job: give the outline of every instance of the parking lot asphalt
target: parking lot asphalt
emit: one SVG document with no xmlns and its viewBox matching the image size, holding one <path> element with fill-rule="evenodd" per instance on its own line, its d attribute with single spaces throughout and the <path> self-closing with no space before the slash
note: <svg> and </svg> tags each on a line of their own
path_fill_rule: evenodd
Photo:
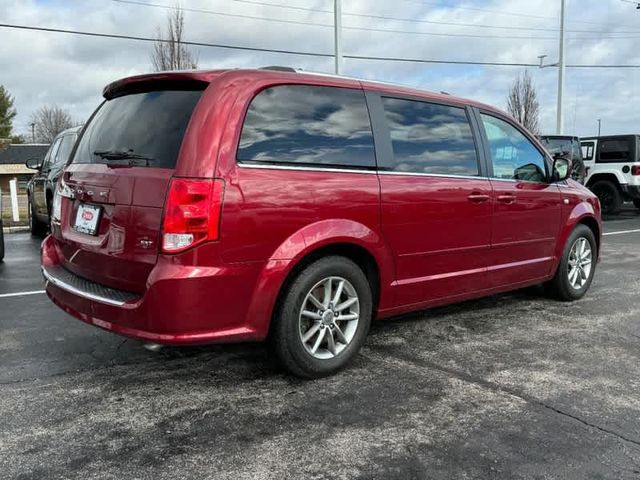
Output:
<svg viewBox="0 0 640 480">
<path fill-rule="evenodd" d="M 547 299 L 537 287 L 374 323 L 365 348 L 350 368 L 331 378 L 305 382 L 283 375 L 260 344 L 164 349 L 155 354 L 142 349 L 139 344 L 75 321 L 52 304 L 43 293 L 39 267 L 39 241 L 26 234 L 6 235 L 7 256 L 0 268 L 0 478 L 23 479 L 164 479 L 187 478 L 236 479 L 330 478 L 395 479 L 503 478 L 540 479 L 639 479 L 640 472 L 640 231 L 640 214 L 632 208 L 606 221 L 602 257 L 591 290 L 583 300 L 570 304 Z"/>
</svg>

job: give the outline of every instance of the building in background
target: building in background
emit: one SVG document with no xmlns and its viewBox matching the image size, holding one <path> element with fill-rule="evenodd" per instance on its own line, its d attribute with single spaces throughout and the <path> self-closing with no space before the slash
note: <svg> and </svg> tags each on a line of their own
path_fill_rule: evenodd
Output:
<svg viewBox="0 0 640 480">
<path fill-rule="evenodd" d="M 18 181 L 18 191 L 24 192 L 27 182 L 36 171 L 28 169 L 24 163 L 31 158 L 38 158 L 43 159 L 50 145 L 46 144 L 14 144 L 0 143 L 0 189 L 5 193 L 9 191 L 9 180 L 16 178 Z"/>
</svg>

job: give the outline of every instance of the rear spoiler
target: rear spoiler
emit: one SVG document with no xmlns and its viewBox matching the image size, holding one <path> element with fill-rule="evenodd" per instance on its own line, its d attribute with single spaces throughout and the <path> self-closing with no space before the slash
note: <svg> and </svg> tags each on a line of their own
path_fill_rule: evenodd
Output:
<svg viewBox="0 0 640 480">
<path fill-rule="evenodd" d="M 118 80 L 107 85 L 103 90 L 103 97 L 108 100 L 131 93 L 139 93 L 157 90 L 204 90 L 209 84 L 211 79 L 211 75 L 206 75 L 199 72 L 164 72 L 166 73 L 149 74 L 130 77 Z"/>
</svg>

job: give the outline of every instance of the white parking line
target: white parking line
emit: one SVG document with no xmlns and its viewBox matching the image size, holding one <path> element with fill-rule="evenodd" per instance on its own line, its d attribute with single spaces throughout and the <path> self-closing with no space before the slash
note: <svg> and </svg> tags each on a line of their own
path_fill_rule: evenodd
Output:
<svg viewBox="0 0 640 480">
<path fill-rule="evenodd" d="M 40 294 L 45 293 L 45 290 L 34 290 L 36 291 L 32 291 L 18 292 L 12 293 L 0 294 L 0 298 L 12 297 L 23 296 Z"/>
<path fill-rule="evenodd" d="M 45 290 L 36 290 L 32 291 L 18 292 L 12 293 L 0 294 L 0 298 L 15 297 L 33 295 L 41 294 L 45 293 Z M 640 229 L 634 229 L 630 230 L 616 231 L 603 233 L 603 236 L 619 235 L 633 233 L 640 233 Z"/>
<path fill-rule="evenodd" d="M 631 233 L 636 233 L 640 232 L 640 229 L 634 229 L 630 230 L 616 231 L 611 232 L 607 232 L 603 234 L 603 236 L 616 235 L 626 234 Z"/>
</svg>

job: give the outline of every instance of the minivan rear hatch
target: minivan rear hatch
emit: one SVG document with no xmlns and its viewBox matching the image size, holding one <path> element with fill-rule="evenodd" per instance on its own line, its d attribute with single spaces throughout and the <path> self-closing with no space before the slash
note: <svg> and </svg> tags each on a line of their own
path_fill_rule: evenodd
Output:
<svg viewBox="0 0 640 480">
<path fill-rule="evenodd" d="M 68 192 L 61 200 L 60 243 L 64 267 L 79 276 L 110 287 L 135 292 L 143 292 L 148 275 L 157 261 L 163 210 L 167 189 L 179 157 L 180 148 L 192 114 L 208 83 L 193 80 L 176 82 L 140 82 L 120 85 L 118 89 L 110 94 L 89 120 L 77 144 L 72 161 L 63 174 L 63 191 Z"/>
</svg>

